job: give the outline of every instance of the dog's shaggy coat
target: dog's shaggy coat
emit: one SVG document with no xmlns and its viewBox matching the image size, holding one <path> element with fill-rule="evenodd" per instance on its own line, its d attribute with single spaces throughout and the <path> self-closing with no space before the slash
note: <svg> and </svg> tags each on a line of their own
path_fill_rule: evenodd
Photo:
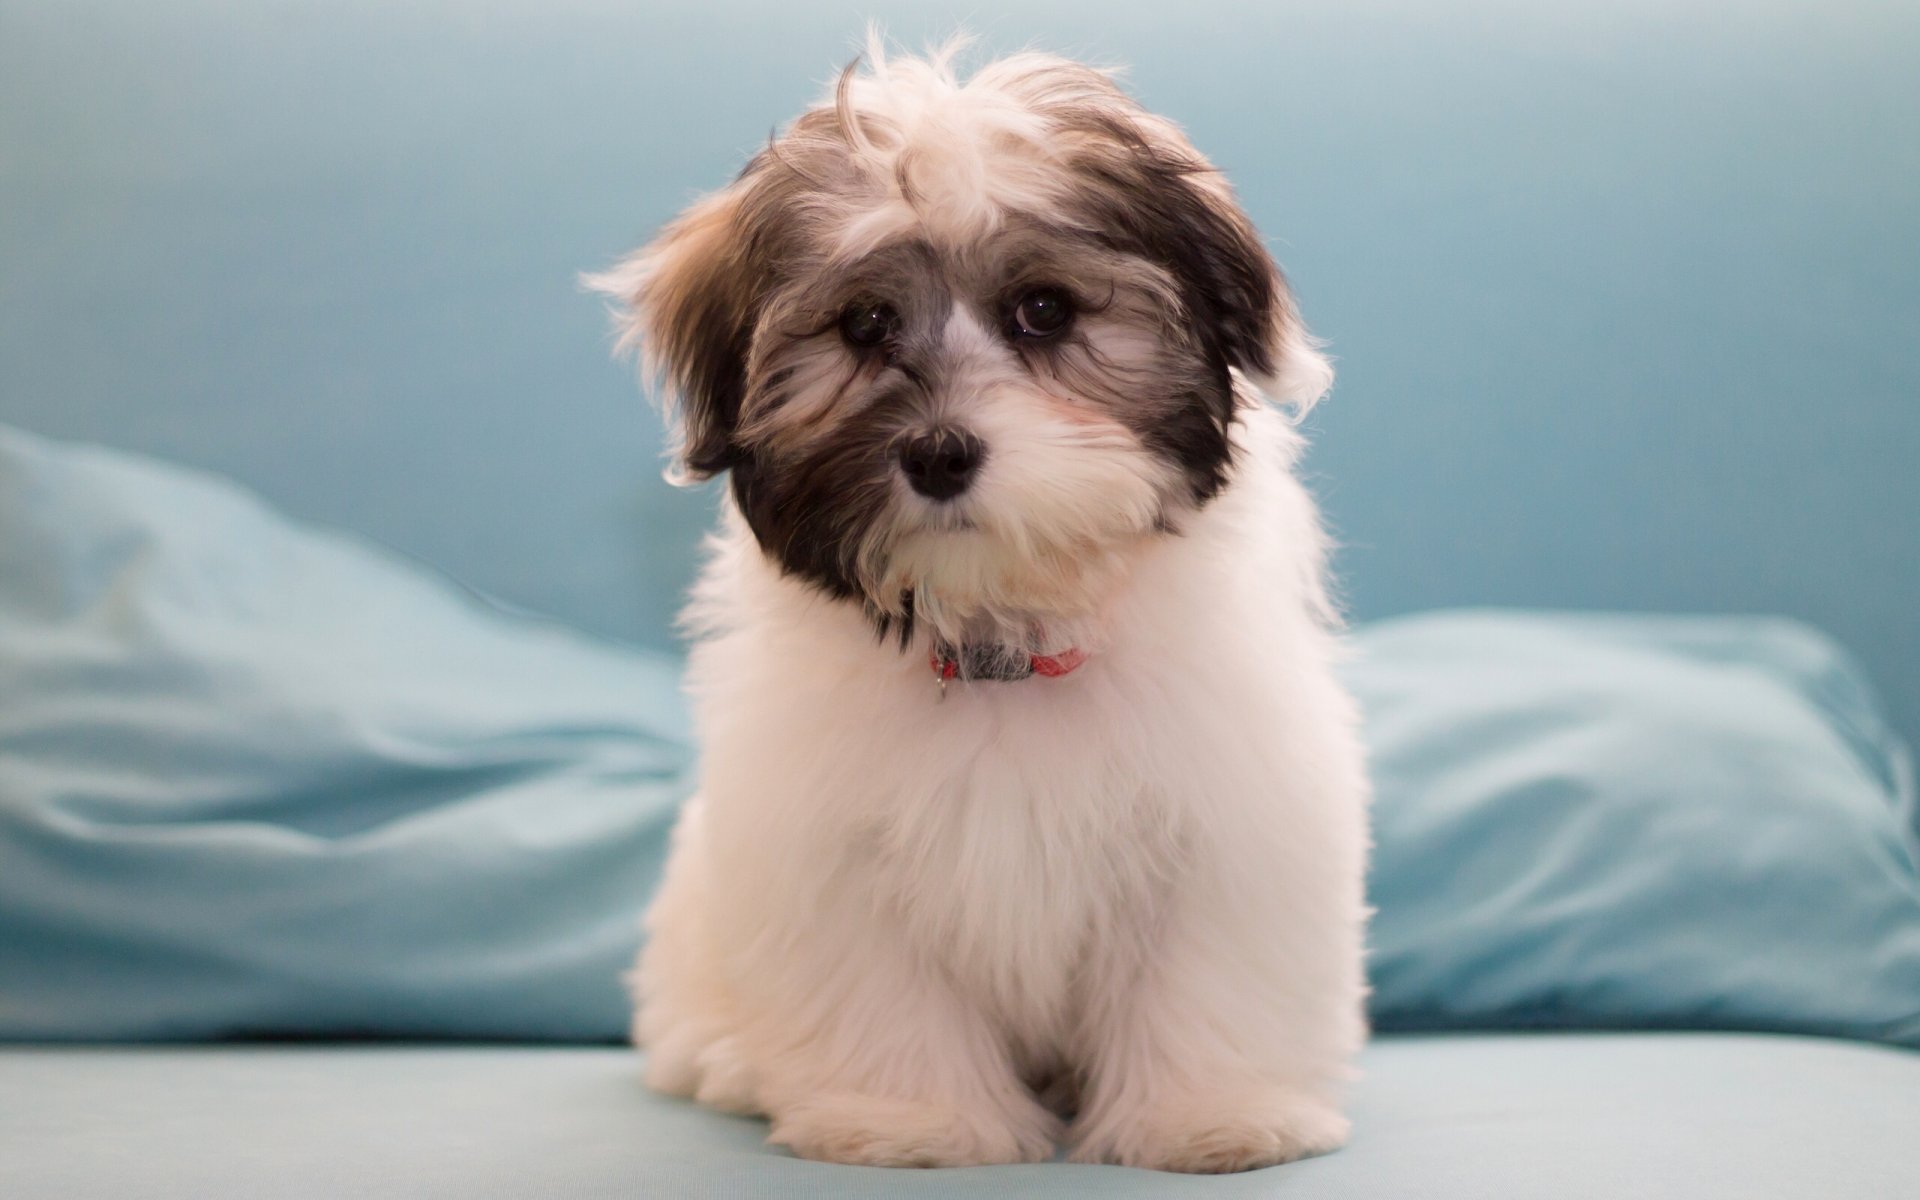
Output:
<svg viewBox="0 0 1920 1200">
<path fill-rule="evenodd" d="M 626 332 L 674 396 L 684 474 L 730 474 L 726 515 L 691 606 L 691 682 L 703 747 L 700 793 L 683 812 L 635 981 L 650 1085 L 728 1110 L 768 1114 L 774 1139 L 809 1157 L 870 1164 L 941 1165 L 1039 1160 L 1064 1136 L 1077 1159 L 1193 1171 L 1243 1170 L 1333 1148 L 1347 1136 L 1338 1091 L 1362 1038 L 1366 783 L 1353 706 L 1333 675 L 1336 639 L 1316 510 L 1292 472 L 1302 442 L 1274 401 L 1303 410 L 1331 381 L 1276 268 L 1225 182 L 1172 124 L 1141 109 L 1104 72 L 1034 53 L 1003 59 L 961 80 L 948 52 L 888 62 L 876 44 L 827 99 L 771 142 L 729 187 L 698 202 L 639 254 L 593 282 L 620 300 Z M 928 658 L 982 645 L 1021 655 L 1079 650 L 1086 664 L 1060 678 L 937 680 Z M 959 495 L 932 497 L 908 481 L 901 447 L 936 433 L 978 448 Z"/>
</svg>

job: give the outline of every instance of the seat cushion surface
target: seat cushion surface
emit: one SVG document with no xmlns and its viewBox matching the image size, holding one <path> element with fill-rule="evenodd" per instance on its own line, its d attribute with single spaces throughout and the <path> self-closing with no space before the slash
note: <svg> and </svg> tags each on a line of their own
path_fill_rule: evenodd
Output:
<svg viewBox="0 0 1920 1200">
<path fill-rule="evenodd" d="M 1744 1034 L 1555 1034 L 1383 1038 L 1368 1050 L 1353 1107 L 1358 1132 L 1349 1148 L 1321 1159 L 1232 1177 L 1192 1177 L 1063 1163 L 934 1171 L 842 1167 L 798 1160 L 764 1143 L 764 1122 L 715 1114 L 641 1089 L 636 1057 L 623 1049 L 319 1044 L 111 1048 L 15 1048 L 0 1052 L 0 1193 L 15 1200 L 145 1198 L 524 1197 L 1124 1197 L 1455 1197 L 1658 1198 L 1889 1197 L 1912 1194 L 1920 1169 L 1920 1053 L 1827 1040 Z"/>
</svg>

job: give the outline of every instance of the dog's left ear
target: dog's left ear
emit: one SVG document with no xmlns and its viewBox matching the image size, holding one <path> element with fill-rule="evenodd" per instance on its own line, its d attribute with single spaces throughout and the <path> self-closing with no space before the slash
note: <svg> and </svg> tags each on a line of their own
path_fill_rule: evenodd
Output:
<svg viewBox="0 0 1920 1200">
<path fill-rule="evenodd" d="M 670 477 L 681 483 L 705 479 L 733 465 L 733 440 L 743 396 L 761 272 L 744 228 L 747 185 L 744 179 L 691 205 L 647 246 L 605 273 L 583 277 L 585 285 L 614 299 L 621 352 L 638 351 L 646 374 L 663 387 L 662 406 L 678 438 Z"/>
<path fill-rule="evenodd" d="M 1211 355 L 1255 381 L 1271 398 L 1305 412 L 1331 388 L 1334 370 L 1304 326 L 1284 277 L 1224 177 L 1171 129 L 1136 128 L 1126 140 L 1126 160 L 1091 164 L 1112 203 L 1100 217 L 1177 275 L 1194 332 Z"/>
</svg>

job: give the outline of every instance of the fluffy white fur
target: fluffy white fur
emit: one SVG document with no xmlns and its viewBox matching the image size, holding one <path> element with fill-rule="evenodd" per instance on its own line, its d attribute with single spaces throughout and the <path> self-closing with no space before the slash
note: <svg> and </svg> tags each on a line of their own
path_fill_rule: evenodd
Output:
<svg viewBox="0 0 1920 1200">
<path fill-rule="evenodd" d="M 855 1163 L 930 1166 L 1042 1160 L 1064 1139 L 1075 1159 L 1184 1171 L 1246 1170 L 1332 1149 L 1348 1136 L 1339 1093 L 1363 1037 L 1363 885 L 1368 790 L 1353 704 L 1336 680 L 1337 635 L 1324 581 L 1325 538 L 1293 469 L 1302 444 L 1294 427 L 1239 377 L 1232 476 L 1218 495 L 1165 517 L 1171 467 L 1113 421 L 1072 409 L 957 306 L 943 342 L 972 384 L 943 398 L 942 420 L 958 411 L 993 449 L 958 525 L 903 490 L 862 560 L 887 589 L 913 586 L 923 625 L 909 653 L 876 638 L 869 613 L 782 570 L 730 502 L 687 618 L 696 639 L 688 677 L 703 748 L 700 792 L 683 813 L 634 981 L 648 1084 L 725 1110 L 768 1114 L 773 1139 L 808 1157 Z M 903 190 L 847 205 L 837 238 L 863 253 L 896 237 L 981 238 L 1007 210 L 1045 204 L 1070 182 L 1052 162 L 1044 128 L 1023 107 L 1036 62 L 988 67 L 963 86 L 942 58 L 880 66 L 844 84 L 838 103 L 856 106 L 875 174 Z M 1065 678 L 938 685 L 927 663 L 927 628 L 977 633 L 984 613 L 990 629 L 1021 621 L 1092 653 Z M 1309 403 L 1329 380 L 1325 363 L 1291 321 L 1268 392 Z M 685 236 L 611 274 L 603 285 L 643 304 Z"/>
</svg>

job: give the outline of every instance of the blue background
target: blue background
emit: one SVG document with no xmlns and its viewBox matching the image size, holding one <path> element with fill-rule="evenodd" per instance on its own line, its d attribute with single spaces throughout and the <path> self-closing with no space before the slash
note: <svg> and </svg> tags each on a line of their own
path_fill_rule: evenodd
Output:
<svg viewBox="0 0 1920 1200">
<path fill-rule="evenodd" d="M 1186 2 L 928 6 L 773 3 L 326 4 L 0 0 L 0 421 L 159 453 L 238 476 L 299 515 L 358 529 L 507 599 L 627 639 L 662 646 L 712 500 L 659 482 L 657 425 L 608 351 L 605 317 L 573 279 L 634 246 L 695 193 L 718 185 L 845 60 L 870 14 L 912 45 L 964 22 L 998 51 L 1029 44 L 1130 65 L 1134 87 L 1231 173 L 1340 363 L 1340 385 L 1314 419 L 1313 477 L 1342 539 L 1346 596 L 1360 618 L 1459 603 L 1793 613 L 1832 631 L 1861 655 L 1909 736 L 1920 733 L 1920 484 L 1920 8 L 1909 3 L 1239 4 Z"/>
</svg>

